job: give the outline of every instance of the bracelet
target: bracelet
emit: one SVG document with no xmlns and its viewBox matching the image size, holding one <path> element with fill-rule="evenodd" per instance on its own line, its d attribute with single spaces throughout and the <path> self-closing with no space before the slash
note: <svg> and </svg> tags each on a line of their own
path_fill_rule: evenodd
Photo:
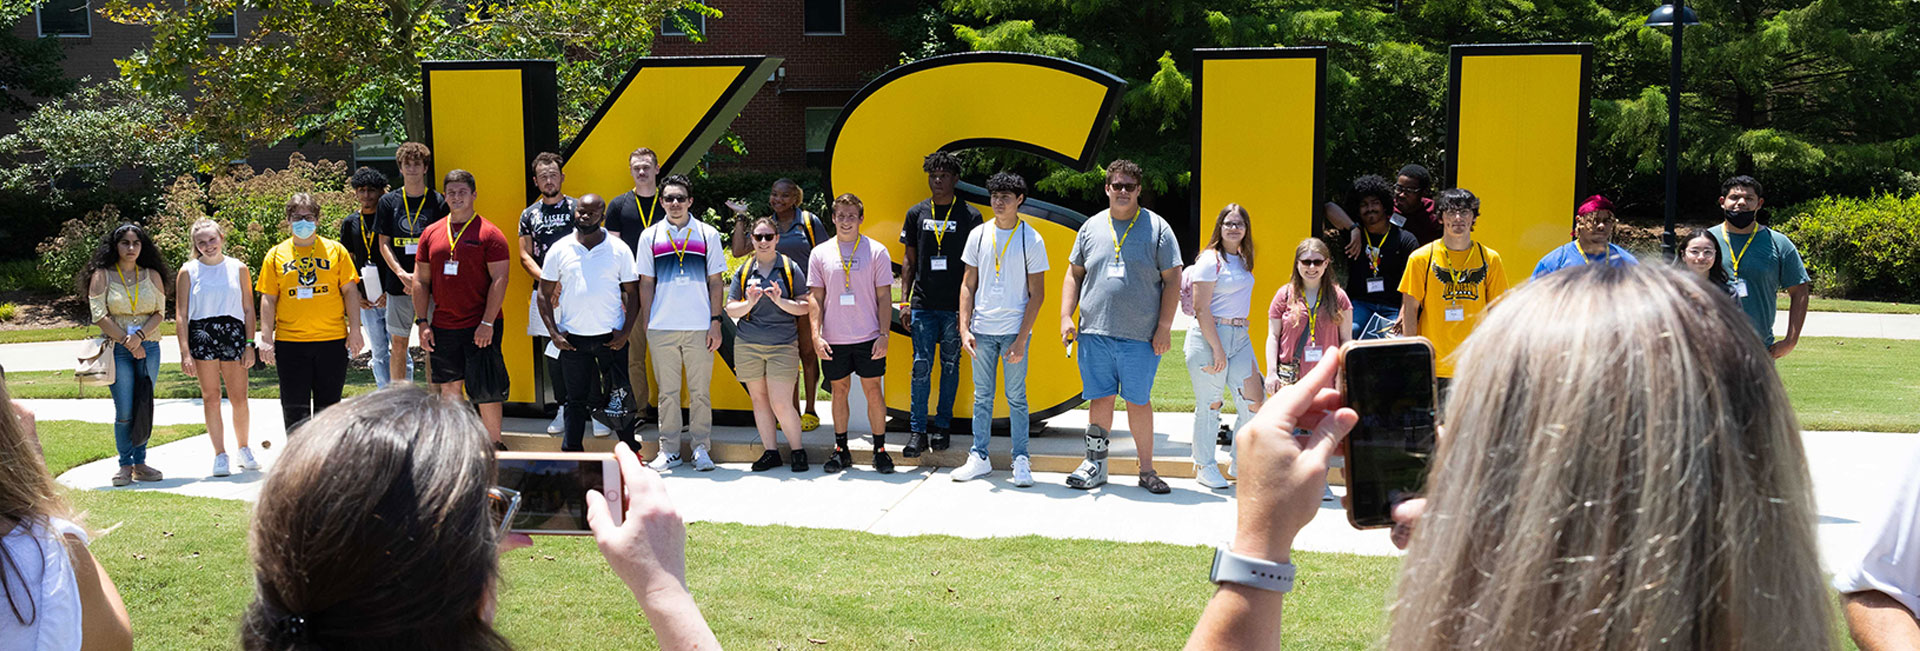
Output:
<svg viewBox="0 0 1920 651">
<path fill-rule="evenodd" d="M 722 316 L 718 315 L 713 315 L 710 317 L 710 321 L 717 322 L 721 321 Z"/>
<path fill-rule="evenodd" d="M 486 321 L 480 321 L 480 325 L 491 328 L 495 326 L 493 323 Z"/>
<path fill-rule="evenodd" d="M 428 318 L 417 318 L 413 321 L 415 325 L 426 325 L 430 322 Z"/>
</svg>

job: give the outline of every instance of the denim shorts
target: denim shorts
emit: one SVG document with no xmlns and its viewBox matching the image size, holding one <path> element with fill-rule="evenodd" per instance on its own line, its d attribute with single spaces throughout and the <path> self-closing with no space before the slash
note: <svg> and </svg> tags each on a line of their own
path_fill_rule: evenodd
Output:
<svg viewBox="0 0 1920 651">
<path fill-rule="evenodd" d="M 1144 405 L 1150 403 L 1151 390 L 1161 356 L 1155 353 L 1150 342 L 1083 333 L 1079 335 L 1076 355 L 1083 385 L 1083 399 L 1093 400 L 1117 395 L 1129 404 Z"/>
</svg>

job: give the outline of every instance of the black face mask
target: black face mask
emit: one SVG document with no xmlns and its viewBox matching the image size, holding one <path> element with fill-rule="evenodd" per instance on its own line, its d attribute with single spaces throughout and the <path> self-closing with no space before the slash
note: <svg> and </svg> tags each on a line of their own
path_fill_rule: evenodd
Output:
<svg viewBox="0 0 1920 651">
<path fill-rule="evenodd" d="M 1723 210 L 1727 223 L 1736 228 L 1743 229 L 1747 228 L 1756 221 L 1757 211 L 1749 210 L 1743 211 L 1727 210 Z"/>
</svg>

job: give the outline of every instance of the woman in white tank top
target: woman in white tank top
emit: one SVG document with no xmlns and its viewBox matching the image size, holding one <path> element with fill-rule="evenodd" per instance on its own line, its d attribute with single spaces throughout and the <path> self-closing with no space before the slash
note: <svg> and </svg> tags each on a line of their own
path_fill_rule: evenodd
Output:
<svg viewBox="0 0 1920 651">
<path fill-rule="evenodd" d="M 247 396 L 247 371 L 253 364 L 254 311 L 250 270 L 243 262 L 223 255 L 224 239 L 219 224 L 203 218 L 191 225 L 190 234 L 195 258 L 183 264 L 176 281 L 176 323 L 183 324 L 178 338 L 183 373 L 198 379 L 203 401 L 204 418 L 215 454 L 212 475 L 219 478 L 230 474 L 221 414 L 221 385 L 224 381 L 232 404 L 234 437 L 238 443 L 239 468 L 246 470 L 260 468 L 248 446 L 250 418 Z"/>
</svg>

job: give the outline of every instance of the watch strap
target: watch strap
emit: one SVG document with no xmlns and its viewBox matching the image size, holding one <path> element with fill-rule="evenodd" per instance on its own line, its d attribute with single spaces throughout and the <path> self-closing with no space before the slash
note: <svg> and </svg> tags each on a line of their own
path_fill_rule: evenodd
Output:
<svg viewBox="0 0 1920 651">
<path fill-rule="evenodd" d="M 1278 563 L 1235 553 L 1224 546 L 1216 548 L 1210 579 L 1215 583 L 1234 583 L 1268 591 L 1283 593 L 1290 592 L 1294 583 L 1295 566 L 1289 563 Z"/>
</svg>

